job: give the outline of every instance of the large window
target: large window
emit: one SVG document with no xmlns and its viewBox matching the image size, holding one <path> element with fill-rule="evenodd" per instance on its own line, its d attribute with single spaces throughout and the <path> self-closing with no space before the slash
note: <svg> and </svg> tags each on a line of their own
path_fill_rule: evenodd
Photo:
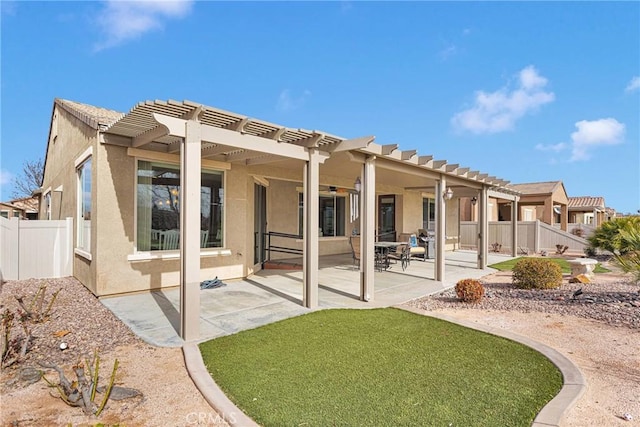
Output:
<svg viewBox="0 0 640 427">
<path fill-rule="evenodd" d="M 77 169 L 78 173 L 79 190 L 78 193 L 78 216 L 79 220 L 78 224 L 77 247 L 87 252 L 90 252 L 91 224 L 91 203 L 92 199 L 91 188 L 91 158 L 89 157 L 80 164 Z"/>
<path fill-rule="evenodd" d="M 164 250 L 179 250 L 180 210 L 180 200 L 181 194 L 179 166 L 175 165 L 145 161 L 138 161 L 137 182 L 137 251 Z M 200 197 L 201 206 L 200 225 L 200 248 L 223 247 L 223 209 L 224 191 L 223 187 L 224 177 L 223 172 L 213 171 L 202 171 Z"/>
<path fill-rule="evenodd" d="M 435 199 L 429 198 L 423 198 L 423 228 L 427 230 L 435 230 L 435 216 L 436 214 Z"/>
<path fill-rule="evenodd" d="M 345 197 L 332 195 L 319 195 L 319 236 L 345 236 Z M 303 194 L 299 193 L 299 234 L 303 235 Z"/>
</svg>

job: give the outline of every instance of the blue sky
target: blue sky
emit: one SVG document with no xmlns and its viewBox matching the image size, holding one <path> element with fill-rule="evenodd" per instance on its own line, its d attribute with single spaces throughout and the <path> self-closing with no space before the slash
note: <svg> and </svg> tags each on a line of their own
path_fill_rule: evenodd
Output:
<svg viewBox="0 0 640 427">
<path fill-rule="evenodd" d="M 1 101 L 0 200 L 10 198 L 13 178 L 19 174 L 25 161 L 44 157 L 53 100 L 57 97 L 126 112 L 138 102 L 151 99 L 190 100 L 294 128 L 314 129 L 349 138 L 374 134 L 378 144 L 398 143 L 403 150 L 413 149 L 517 183 L 562 180 L 569 196 L 603 196 L 610 207 L 622 212 L 636 212 L 640 207 L 640 2 L 170 2 L 1 2 Z"/>
</svg>

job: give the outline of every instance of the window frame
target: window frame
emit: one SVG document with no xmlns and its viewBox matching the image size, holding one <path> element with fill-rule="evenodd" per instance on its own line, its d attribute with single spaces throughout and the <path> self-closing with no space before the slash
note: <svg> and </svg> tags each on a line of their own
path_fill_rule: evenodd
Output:
<svg viewBox="0 0 640 427">
<path fill-rule="evenodd" d="M 179 249 L 166 250 L 156 249 L 143 250 L 139 249 L 138 233 L 139 227 L 139 207 L 138 194 L 140 162 L 148 162 L 152 165 L 165 165 L 175 168 L 176 173 L 180 174 L 180 164 L 179 159 L 160 156 L 148 155 L 150 156 L 135 156 L 135 163 L 134 184 L 135 192 L 134 215 L 134 228 L 135 232 L 134 253 L 128 256 L 128 261 L 133 261 L 153 259 L 165 259 L 178 258 L 180 253 Z M 200 248 L 201 255 L 231 255 L 231 251 L 225 248 L 226 240 L 226 202 L 227 198 L 226 183 L 228 167 L 216 167 L 224 164 L 220 162 L 208 161 L 203 161 L 201 165 L 201 174 L 206 173 L 213 175 L 216 174 L 221 174 L 221 188 L 218 189 L 218 204 L 222 206 L 220 211 L 221 223 L 220 232 L 221 246 Z"/>
<path fill-rule="evenodd" d="M 319 192 L 319 206 L 318 215 L 320 215 L 320 199 L 324 198 L 326 199 L 333 198 L 334 202 L 334 208 L 337 212 L 337 208 L 335 201 L 338 199 L 342 199 L 342 215 L 341 215 L 343 234 L 337 234 L 335 233 L 338 228 L 336 224 L 337 213 L 333 216 L 334 222 L 333 227 L 334 231 L 334 235 L 325 235 L 320 218 L 319 219 L 319 224 L 320 230 L 318 230 L 319 235 L 322 229 L 322 233 L 319 237 L 328 239 L 343 238 L 347 237 L 347 223 L 346 219 L 347 211 L 347 199 L 346 195 L 327 192 L 321 191 L 323 192 Z M 303 231 L 304 224 L 304 196 L 302 191 L 298 191 L 298 234 L 302 237 L 304 230 Z"/>
<path fill-rule="evenodd" d="M 92 241 L 91 236 L 92 232 L 93 194 L 93 173 L 94 169 L 92 151 L 93 151 L 91 146 L 74 161 L 77 182 L 76 207 L 76 237 L 74 247 L 74 253 L 85 258 L 90 261 L 92 260 L 92 253 L 91 249 Z M 90 192 L 89 207 L 90 221 L 89 226 L 87 248 L 84 240 L 86 234 L 84 217 L 85 209 L 84 185 L 87 181 L 83 181 L 83 177 L 87 177 L 82 172 L 88 162 L 90 165 L 89 173 L 88 175 Z"/>
</svg>

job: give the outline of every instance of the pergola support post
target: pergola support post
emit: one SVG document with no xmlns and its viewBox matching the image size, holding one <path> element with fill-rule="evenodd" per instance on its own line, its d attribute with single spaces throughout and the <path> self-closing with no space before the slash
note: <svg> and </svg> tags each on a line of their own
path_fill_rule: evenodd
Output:
<svg viewBox="0 0 640 427">
<path fill-rule="evenodd" d="M 445 255 L 446 233 L 446 204 L 444 199 L 444 195 L 446 191 L 446 177 L 442 174 L 436 186 L 435 202 L 436 204 L 436 218 L 435 267 L 435 280 L 441 282 L 445 281 Z"/>
<path fill-rule="evenodd" d="M 363 301 L 372 301 L 374 298 L 374 284 L 375 256 L 374 252 L 375 232 L 375 218 L 376 200 L 375 196 L 376 192 L 375 183 L 375 156 L 371 156 L 366 158 L 361 170 L 362 172 L 362 193 L 363 195 L 361 203 L 361 249 L 360 272 L 361 276 L 360 281 L 360 299 Z"/>
<path fill-rule="evenodd" d="M 479 215 L 478 254 L 478 263 L 477 267 L 484 270 L 487 266 L 488 250 L 488 196 L 487 187 L 483 185 L 480 193 L 479 204 Z"/>
<path fill-rule="evenodd" d="M 188 120 L 185 124 L 185 139 L 181 146 L 180 167 L 181 186 L 180 191 L 180 310 L 181 317 L 180 330 L 181 338 L 186 341 L 193 341 L 199 339 L 200 298 L 200 255 L 201 169 L 201 124 L 195 120 Z"/>
<path fill-rule="evenodd" d="M 518 206 L 518 198 L 516 197 L 512 202 L 511 210 L 512 212 L 511 218 L 512 224 L 512 244 L 511 242 L 512 250 L 512 257 L 517 257 L 518 253 L 518 215 L 517 215 L 519 207 Z"/>
<path fill-rule="evenodd" d="M 310 308 L 316 308 L 318 305 L 318 284 L 319 276 L 318 272 L 319 262 L 319 239 L 318 235 L 319 223 L 319 171 L 320 157 L 318 151 L 314 149 L 310 149 L 309 158 L 304 167 L 303 198 L 304 231 L 303 232 L 304 247 L 303 264 L 303 306 Z"/>
</svg>

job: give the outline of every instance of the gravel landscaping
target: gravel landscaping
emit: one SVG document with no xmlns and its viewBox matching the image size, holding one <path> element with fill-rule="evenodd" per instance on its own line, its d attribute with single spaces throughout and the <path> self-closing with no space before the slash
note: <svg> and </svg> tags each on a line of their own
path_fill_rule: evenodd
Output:
<svg viewBox="0 0 640 427">
<path fill-rule="evenodd" d="M 602 321 L 610 325 L 627 327 L 636 329 L 640 328 L 640 286 L 628 278 L 617 275 L 598 274 L 591 284 L 568 283 L 567 277 L 558 289 L 536 290 L 528 290 L 518 289 L 511 286 L 511 272 L 499 272 L 485 277 L 481 280 L 485 288 L 485 295 L 479 303 L 462 303 L 457 299 L 454 288 L 435 295 L 412 301 L 408 305 L 427 310 L 436 310 L 445 308 L 516 311 L 526 313 L 533 312 L 552 313 L 575 316 Z"/>
</svg>

